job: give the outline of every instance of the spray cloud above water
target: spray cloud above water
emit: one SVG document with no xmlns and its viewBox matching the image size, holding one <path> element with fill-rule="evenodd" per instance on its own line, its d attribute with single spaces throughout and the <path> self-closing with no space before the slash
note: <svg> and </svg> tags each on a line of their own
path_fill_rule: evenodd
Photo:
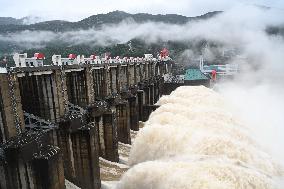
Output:
<svg viewBox="0 0 284 189">
<path fill-rule="evenodd" d="M 157 103 L 162 106 L 152 113 L 144 128 L 139 133 L 132 147 L 129 159 L 129 165 L 133 166 L 123 177 L 116 187 L 116 189 L 128 189 L 132 188 L 141 189 L 145 188 L 168 189 L 174 188 L 197 189 L 204 188 L 217 189 L 221 188 L 240 189 L 274 189 L 278 187 L 275 178 L 283 176 L 283 170 L 279 162 L 277 162 L 255 138 L 255 127 L 242 120 L 239 114 L 233 114 L 234 105 L 229 102 L 221 95 L 212 90 L 201 86 L 199 87 L 181 87 L 167 96 L 163 96 Z"/>
</svg>

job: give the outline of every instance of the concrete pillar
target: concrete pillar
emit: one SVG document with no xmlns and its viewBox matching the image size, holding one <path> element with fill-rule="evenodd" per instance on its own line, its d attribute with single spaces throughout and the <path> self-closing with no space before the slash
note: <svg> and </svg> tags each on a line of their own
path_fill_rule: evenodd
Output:
<svg viewBox="0 0 284 189">
<path fill-rule="evenodd" d="M 43 74 L 40 78 L 41 78 L 41 85 L 43 102 L 44 114 L 42 117 L 46 119 L 48 119 L 50 116 L 50 112 L 49 103 L 48 99 L 49 101 L 48 94 L 49 96 L 48 92 L 48 88 L 46 78 Z"/>
<path fill-rule="evenodd" d="M 5 162 L 0 160 L 0 188 L 3 189 L 10 189 L 35 188 L 35 177 L 32 168 L 31 164 L 29 163 L 24 162 L 23 160 L 19 158 L 16 152 L 12 153 L 8 153 L 11 155 L 9 159 L 10 159 L 9 162 Z"/>
<path fill-rule="evenodd" d="M 44 133 L 44 137 L 42 137 L 41 142 L 42 143 L 54 146 L 58 146 L 59 148 L 60 144 L 60 132 L 58 128 L 54 128 L 52 129 L 48 129 L 43 131 Z"/>
<path fill-rule="evenodd" d="M 70 121 L 65 120 L 59 123 L 59 136 L 60 146 L 59 146 L 62 152 L 64 161 L 64 168 L 65 176 L 69 181 L 74 182 L 76 179 L 75 171 L 74 158 L 72 144 L 71 135 L 72 129 L 71 131 Z"/>
<path fill-rule="evenodd" d="M 164 88 L 165 90 L 164 78 L 161 76 L 160 75 L 158 82 L 158 86 L 159 96 L 160 98 L 163 94 Z"/>
<path fill-rule="evenodd" d="M 116 69 L 116 73 L 115 71 L 116 77 L 115 75 L 116 79 L 116 92 L 118 95 L 121 91 L 121 87 L 120 78 L 119 79 L 120 75 L 120 66 L 117 66 Z"/>
<path fill-rule="evenodd" d="M 110 94 L 117 94 L 118 92 L 118 77 L 117 79 L 118 73 L 118 69 L 115 65 L 115 67 L 110 67 L 109 70 L 109 75 L 110 79 L 109 77 L 110 83 Z"/>
<path fill-rule="evenodd" d="M 169 67 L 170 67 L 168 63 L 166 61 L 165 64 L 165 74 L 169 73 Z"/>
<path fill-rule="evenodd" d="M 99 152 L 99 156 L 104 157 L 102 158 L 106 158 L 106 152 L 105 137 L 104 139 L 105 135 L 105 132 L 103 118 L 102 116 L 99 116 L 94 119 L 96 120 L 95 123 L 98 130 L 98 134 L 97 136 L 98 140 Z"/>
<path fill-rule="evenodd" d="M 164 75 L 163 62 L 159 62 L 161 61 L 157 62 L 157 66 L 158 68 L 157 67 L 159 74 L 159 75 L 163 76 Z"/>
<path fill-rule="evenodd" d="M 105 158 L 110 161 L 114 162 L 118 162 L 119 161 L 118 148 L 118 142 L 117 129 L 116 116 L 114 112 L 110 111 L 107 111 L 103 116 L 104 137 L 105 145 Z"/>
<path fill-rule="evenodd" d="M 6 74 L 0 74 L 0 98 L 1 104 L 0 102 L 2 124 L 0 124 L 0 131 L 2 136 L 1 139 L 0 143 L 3 142 L 16 135 L 24 130 L 24 119 L 21 101 L 21 99 L 18 80 L 16 76 L 17 75 L 11 75 L 10 80 L 12 83 L 9 82 L 8 75 Z"/>
<path fill-rule="evenodd" d="M 160 97 L 159 90 L 159 80 L 158 75 L 155 79 L 154 84 L 154 104 L 157 103 Z"/>
<path fill-rule="evenodd" d="M 130 64 L 128 67 L 129 72 L 128 70 L 129 76 L 129 86 L 132 86 L 136 84 L 135 71 L 135 64 Z"/>
<path fill-rule="evenodd" d="M 154 71 L 156 76 L 159 76 L 160 74 L 159 65 L 158 67 L 159 63 L 157 62 L 155 62 L 154 65 Z"/>
<path fill-rule="evenodd" d="M 120 85 L 120 92 L 124 91 L 128 89 L 128 84 L 129 80 L 128 76 L 129 76 L 128 72 L 128 68 L 127 65 L 121 65 L 119 68 L 119 80 L 118 78 Z"/>
<path fill-rule="evenodd" d="M 139 121 L 143 121 L 143 113 L 144 97 L 144 92 L 143 90 L 139 90 L 137 91 L 138 105 L 138 119 Z"/>
<path fill-rule="evenodd" d="M 91 82 L 91 78 L 89 78 L 90 76 L 89 71 L 85 71 L 87 70 L 80 72 L 78 72 L 78 81 L 77 81 L 79 85 L 79 95 L 78 100 L 79 98 L 79 102 L 78 106 L 83 107 L 87 107 L 89 103 L 88 104 L 89 100 L 91 103 L 93 100 L 93 98 L 91 94 L 91 88 L 93 84 Z M 88 72 L 88 76 L 86 75 Z M 89 85 L 91 86 L 86 86 Z M 89 88 L 89 92 L 88 90 Z M 88 82 L 90 83 L 87 83 Z"/>
<path fill-rule="evenodd" d="M 32 163 L 34 172 L 36 173 L 35 176 L 36 180 L 35 187 L 37 189 L 65 189 L 65 180 L 64 173 L 62 155 L 61 157 L 60 151 L 58 147 L 50 146 L 46 146 L 48 147 L 41 148 L 39 153 L 36 153 L 34 159 Z"/>
<path fill-rule="evenodd" d="M 56 113 L 57 115 L 56 111 L 55 102 L 55 97 L 53 89 L 53 87 L 57 87 L 52 85 L 53 83 L 52 81 L 53 75 L 46 75 L 46 85 L 47 97 L 46 101 L 47 100 L 49 114 L 50 116 L 49 115 L 49 120 L 53 121 L 51 122 L 56 122 Z"/>
<path fill-rule="evenodd" d="M 76 176 L 76 180 L 75 184 L 82 188 L 87 189 L 100 189 L 101 185 L 100 176 L 98 149 L 96 149 L 97 143 L 98 142 L 96 137 L 98 132 L 95 126 L 96 125 L 92 123 L 88 125 L 83 127 L 82 127 L 76 132 L 72 133 L 72 145 L 74 153 L 74 157 Z"/>
<path fill-rule="evenodd" d="M 75 174 L 74 161 L 72 145 L 71 137 L 71 133 L 67 133 L 61 132 L 60 135 L 61 144 L 60 147 L 62 150 L 63 155 L 64 159 L 64 165 L 65 175 L 68 180 L 73 181 L 75 180 Z"/>
<path fill-rule="evenodd" d="M 0 100 L 0 144 L 6 141 L 4 127 L 4 123 L 3 114 L 4 116 L 3 112 L 4 110 L 3 107 L 4 109 L 1 97 Z M 0 98 L 1 96 L 1 89 L 0 91 Z"/>
<path fill-rule="evenodd" d="M 167 63 L 165 62 L 161 62 L 162 71 L 162 75 L 166 74 L 167 72 Z"/>
<path fill-rule="evenodd" d="M 141 77 L 141 82 L 145 80 L 146 78 L 145 65 L 147 63 L 143 62 L 141 65 L 140 69 Z"/>
<path fill-rule="evenodd" d="M 155 77 L 156 76 L 155 71 L 155 62 L 151 62 L 151 69 L 152 77 Z"/>
<path fill-rule="evenodd" d="M 120 72 L 119 67 L 120 66 L 116 66 L 115 69 L 114 74 L 113 72 L 115 80 L 113 81 L 114 83 L 114 88 L 115 86 L 114 90 L 115 94 L 119 94 L 120 90 L 119 92 L 120 87 L 119 83 L 120 85 L 119 81 L 118 76 L 119 78 L 119 70 Z"/>
<path fill-rule="evenodd" d="M 66 84 L 67 88 L 66 88 L 68 96 L 68 98 L 69 102 L 76 105 L 77 103 L 77 99 L 75 97 L 77 96 L 76 92 L 77 94 L 76 78 L 76 77 L 75 73 L 69 72 L 67 72 L 66 75 Z"/>
<path fill-rule="evenodd" d="M 108 130 L 105 129 L 106 126 L 105 125 L 104 114 L 109 111 L 109 106 L 107 102 L 105 101 L 96 101 L 95 103 L 88 107 L 89 117 L 90 115 L 90 121 L 95 123 L 95 125 L 98 131 L 96 136 L 98 140 L 97 147 L 97 148 L 99 151 L 99 155 L 104 158 L 107 159 L 108 154 L 106 153 L 106 149 L 108 148 L 105 136 L 108 131 Z M 109 127 L 108 123 L 107 122 L 107 127 Z"/>
<path fill-rule="evenodd" d="M 91 67 L 86 67 L 85 70 L 86 83 L 87 99 L 87 104 L 91 104 L 95 102 L 95 97 L 94 86 L 93 69 L 92 71 Z"/>
<path fill-rule="evenodd" d="M 136 64 L 135 67 L 135 72 L 136 78 L 135 76 L 136 80 L 136 84 L 141 81 L 141 70 L 140 69 L 142 64 L 140 63 L 138 64 Z"/>
<path fill-rule="evenodd" d="M 151 65 L 152 77 L 156 77 L 155 67 L 156 63 L 154 62 L 152 62 Z"/>
<path fill-rule="evenodd" d="M 145 64 L 146 64 L 144 61 L 142 64 L 141 62 L 140 68 L 140 72 L 141 78 L 140 76 L 141 82 L 145 80 L 146 79 L 146 75 Z"/>
<path fill-rule="evenodd" d="M 152 66 L 152 62 L 149 62 L 148 65 L 148 77 L 149 79 L 153 77 Z"/>
<path fill-rule="evenodd" d="M 126 144 L 131 144 L 130 129 L 129 111 L 129 106 L 127 101 L 123 102 L 120 102 L 120 103 L 116 105 L 117 121 L 117 125 L 118 141 L 119 141 Z"/>
<path fill-rule="evenodd" d="M 149 71 L 148 66 L 149 62 L 145 62 L 144 67 L 144 72 L 145 74 L 144 79 L 147 80 L 149 79 Z"/>
<path fill-rule="evenodd" d="M 126 89 L 128 89 L 130 85 L 130 76 L 129 63 L 126 67 L 125 65 L 125 73 L 126 81 L 125 86 L 126 84 Z"/>
<path fill-rule="evenodd" d="M 139 122 L 138 117 L 139 117 L 138 113 L 139 114 L 138 108 L 138 104 L 137 100 L 138 101 L 136 96 L 133 96 L 128 98 L 129 107 L 130 117 L 130 126 L 131 130 L 138 131 L 139 129 Z"/>
<path fill-rule="evenodd" d="M 9 183 L 10 183 L 9 179 L 10 179 L 8 174 L 7 167 L 7 161 L 6 163 L 4 159 L 0 159 L 0 188 L 3 189 L 8 189 L 9 187 Z"/>
<path fill-rule="evenodd" d="M 134 66 L 133 70 L 134 68 L 134 84 L 136 85 L 138 82 L 138 78 L 139 80 L 138 75 L 139 77 L 138 73 L 138 69 L 139 63 L 135 63 Z"/>
<path fill-rule="evenodd" d="M 0 189 L 22 189 L 26 188 L 35 189 L 65 189 L 65 180 L 63 170 L 63 166 L 61 157 L 59 154 L 59 148 L 49 145 L 49 146 L 41 139 L 46 137 L 46 133 L 32 132 L 24 132 L 17 136 L 10 139 L 4 144 L 0 150 L 1 151 L 0 166 Z M 41 147 L 38 147 L 40 143 Z"/>
<path fill-rule="evenodd" d="M 59 120 L 56 121 L 59 122 L 60 118 L 61 118 L 67 113 L 68 109 L 67 103 L 68 101 L 67 86 L 66 81 L 65 74 L 63 70 L 55 70 L 54 73 L 54 80 L 56 88 L 54 88 L 56 95 L 56 100 L 58 104 Z"/>
<path fill-rule="evenodd" d="M 160 76 L 161 75 L 163 75 L 163 69 L 162 64 L 159 60 L 159 62 L 157 62 L 157 64 Z"/>
<path fill-rule="evenodd" d="M 147 121 L 148 120 L 151 113 L 156 110 L 159 106 L 155 105 L 144 105 L 143 108 L 143 118 L 144 120 L 142 121 Z"/>
<path fill-rule="evenodd" d="M 167 62 L 166 67 L 167 65 L 167 73 L 171 73 L 172 71 L 173 63 L 171 62 Z"/>
<path fill-rule="evenodd" d="M 61 95 L 61 93 L 58 93 L 58 88 L 56 79 L 57 79 L 55 74 L 52 74 L 51 81 L 52 92 L 53 96 L 54 110 L 53 109 L 55 116 L 55 122 L 59 122 L 61 117 L 63 117 L 64 114 L 64 107 L 63 108 L 63 114 L 61 114 L 60 109 L 60 104 L 59 99 Z"/>
<path fill-rule="evenodd" d="M 4 174 L 5 178 L 0 178 L 0 184 L 1 188 L 8 189 L 17 189 L 28 188 L 31 186 L 29 185 L 34 186 L 35 182 L 35 180 L 30 163 L 31 159 L 34 157 L 31 155 L 37 151 L 37 145 L 34 140 L 31 140 L 31 138 L 23 135 L 23 136 L 16 138 L 13 140 L 10 139 L 6 145 L 3 150 L 5 159 L 5 163 L 1 165 L 3 165 Z M 19 145 L 17 145 L 19 142 L 23 140 L 27 140 L 26 142 Z M 5 179 L 5 186 L 2 182 L 2 179 Z"/>
<path fill-rule="evenodd" d="M 107 96 L 111 95 L 111 88 L 110 73 L 109 66 L 108 68 L 107 64 L 103 70 L 103 86 L 102 84 L 103 90 L 103 98 L 105 98 Z"/>
<path fill-rule="evenodd" d="M 149 86 L 149 105 L 153 105 L 154 103 L 154 84 L 152 80 Z"/>
<path fill-rule="evenodd" d="M 144 103 L 145 105 L 149 105 L 150 103 L 150 89 L 148 85 L 146 84 L 143 89 L 144 93 Z"/>
</svg>

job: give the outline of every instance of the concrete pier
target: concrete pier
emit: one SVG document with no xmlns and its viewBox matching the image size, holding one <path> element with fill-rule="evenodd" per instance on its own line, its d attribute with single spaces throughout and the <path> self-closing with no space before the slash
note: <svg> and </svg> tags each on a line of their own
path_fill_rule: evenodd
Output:
<svg viewBox="0 0 284 189">
<path fill-rule="evenodd" d="M 99 149 L 99 155 L 104 158 L 110 161 L 118 162 L 119 159 L 118 154 L 118 145 L 117 130 L 116 113 L 114 98 L 108 98 L 107 101 L 97 101 L 88 108 L 88 110 L 90 114 L 91 119 L 90 120 L 94 122 L 96 127 L 98 131 L 97 136 L 98 140 L 97 149 Z"/>
<path fill-rule="evenodd" d="M 130 125 L 131 130 L 138 131 L 139 129 L 139 119 L 138 121 L 139 117 L 138 104 L 138 98 L 137 96 L 133 96 L 128 98 L 129 108 Z"/>
<path fill-rule="evenodd" d="M 1 94 L 0 103 L 1 112 L 0 135 L 0 139 L 1 139 L 0 143 L 7 141 L 8 139 L 21 133 L 24 129 L 25 128 L 24 119 L 22 108 L 22 104 L 19 85 L 18 79 L 15 74 L 0 74 L 0 96 Z"/>
<path fill-rule="evenodd" d="M 114 112 L 110 111 L 107 111 L 103 116 L 104 135 L 105 147 L 105 159 L 109 160 L 110 161 L 117 162 L 119 161 L 118 148 L 118 142 L 117 129 L 117 125 L 116 116 Z"/>
<path fill-rule="evenodd" d="M 145 104 L 144 95 L 144 91 L 142 90 L 137 90 L 137 94 L 138 102 L 137 107 L 138 105 L 138 120 L 140 121 L 144 121 L 143 114 L 143 105 Z"/>
<path fill-rule="evenodd" d="M 60 137 L 60 145 L 59 145 L 63 155 L 64 161 L 64 170 L 66 179 L 67 179 L 74 182 L 76 178 L 75 171 L 74 160 L 72 144 L 71 138 L 71 134 L 72 130 L 68 127 L 70 127 L 70 122 L 66 121 L 62 122 L 64 123 L 60 123 L 59 133 Z"/>
<path fill-rule="evenodd" d="M 40 139 L 45 137 L 46 133 L 35 132 L 24 132 L 17 136 L 9 139 L 0 149 L 1 153 L 0 162 L 0 188 L 2 189 L 19 188 L 23 189 L 27 188 L 36 189 L 55 189 L 59 188 L 65 189 L 65 184 L 63 166 L 62 159 L 59 148 L 45 143 Z"/>
<path fill-rule="evenodd" d="M 76 132 L 72 133 L 72 145 L 74 156 L 75 176 L 76 174 L 75 184 L 82 188 L 87 189 L 100 189 L 101 184 L 100 180 L 99 161 L 98 151 L 97 146 L 98 140 L 96 136 L 98 131 L 94 123 L 91 123 L 78 129 Z"/>
<path fill-rule="evenodd" d="M 131 144 L 130 129 L 130 121 L 129 106 L 128 102 L 125 100 L 120 102 L 116 105 L 117 124 L 118 141 L 119 141 L 126 144 Z"/>
<path fill-rule="evenodd" d="M 32 165 L 35 175 L 36 180 L 35 185 L 34 185 L 36 189 L 55 189 L 60 188 L 64 189 L 65 187 L 65 182 L 63 164 L 63 160 L 58 147 L 50 146 L 40 148 L 38 153 L 34 154 L 34 159 L 32 163 Z"/>
</svg>

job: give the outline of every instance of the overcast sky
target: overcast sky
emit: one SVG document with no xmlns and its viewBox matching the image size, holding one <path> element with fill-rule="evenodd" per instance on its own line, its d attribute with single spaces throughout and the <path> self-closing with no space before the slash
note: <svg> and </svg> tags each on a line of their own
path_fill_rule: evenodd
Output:
<svg viewBox="0 0 284 189">
<path fill-rule="evenodd" d="M 0 16 L 19 18 L 30 15 L 43 17 L 46 19 L 63 19 L 72 21 L 76 21 L 95 14 L 104 13 L 116 10 L 120 10 L 132 13 L 136 13 L 140 12 L 156 14 L 165 14 L 169 13 L 180 14 L 188 16 L 194 16 L 206 13 L 207 12 L 217 10 L 226 10 L 241 3 L 244 4 L 255 4 L 269 6 L 276 8 L 284 9 L 284 0 L 173 0 L 101 0 L 30 0 L 0 0 Z"/>
</svg>

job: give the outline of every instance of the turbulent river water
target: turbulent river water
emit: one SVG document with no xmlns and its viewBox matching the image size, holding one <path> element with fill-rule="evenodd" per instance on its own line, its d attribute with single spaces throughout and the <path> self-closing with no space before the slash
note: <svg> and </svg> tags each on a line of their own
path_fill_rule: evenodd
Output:
<svg viewBox="0 0 284 189">
<path fill-rule="evenodd" d="M 128 161 L 130 168 L 122 177 L 120 181 L 113 188 L 118 189 L 176 189 L 180 188 L 185 189 L 271 189 L 278 188 L 277 183 L 277 179 L 282 177 L 283 171 L 281 165 L 277 163 L 261 145 L 257 143 L 252 136 L 253 132 L 250 128 L 236 116 L 231 113 L 231 105 L 219 94 L 211 89 L 200 86 L 196 87 L 180 87 L 168 96 L 163 96 L 158 103 L 161 107 L 151 114 L 150 118 L 145 124 L 144 128 L 140 130 L 132 146 Z"/>
<path fill-rule="evenodd" d="M 193 87 L 188 86 L 186 87 L 180 87 L 169 95 L 161 97 L 157 104 L 161 106 L 155 111 L 151 115 L 148 121 L 141 125 L 141 130 L 138 132 L 131 131 L 133 144 L 132 146 L 119 143 L 120 163 L 111 163 L 101 158 L 100 160 L 103 189 L 280 189 L 284 188 L 283 181 L 283 170 L 281 165 L 270 155 L 269 151 L 256 141 L 253 136 L 254 130 L 234 112 L 231 104 L 227 102 L 223 96 L 212 90 L 201 86 Z"/>
</svg>

